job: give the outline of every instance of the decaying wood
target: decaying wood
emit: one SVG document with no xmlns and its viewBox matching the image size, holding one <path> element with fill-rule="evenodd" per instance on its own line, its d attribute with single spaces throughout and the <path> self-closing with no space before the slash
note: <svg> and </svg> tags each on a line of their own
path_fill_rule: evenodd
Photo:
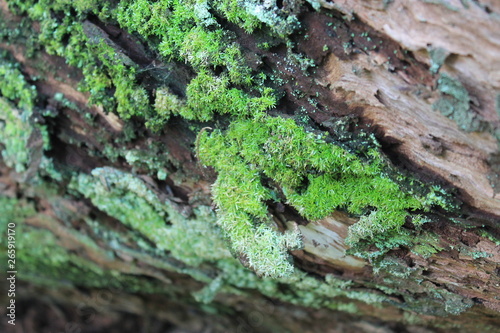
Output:
<svg viewBox="0 0 500 333">
<path fill-rule="evenodd" d="M 262 65 L 275 69 L 286 80 L 282 88 L 288 94 L 274 112 L 283 114 L 302 107 L 317 124 L 333 132 L 327 125 L 335 116 L 356 118 L 360 127 L 374 133 L 386 154 L 397 164 L 422 180 L 436 182 L 448 189 L 457 190 L 457 197 L 464 203 L 462 216 L 439 216 L 439 222 L 427 227 L 439 237 L 439 244 L 444 250 L 426 259 L 405 250 L 395 250 L 392 256 L 420 275 L 424 287 L 439 286 L 464 297 L 476 305 L 458 318 L 447 318 L 442 321 L 473 325 L 473 320 L 483 320 L 492 326 L 500 325 L 500 247 L 486 238 L 452 223 L 449 218 L 458 218 L 471 225 L 486 225 L 493 234 L 500 233 L 500 195 L 491 179 L 498 170 L 498 142 L 490 132 L 465 132 L 454 122 L 433 109 L 432 104 L 440 97 L 437 88 L 438 74 L 428 70 L 433 65 L 428 52 L 440 48 L 446 55 L 438 72 L 454 75 L 466 87 L 473 101 L 471 109 L 494 129 L 499 130 L 500 53 L 500 6 L 495 2 L 456 1 L 440 4 L 429 1 L 353 1 L 319 2 L 335 14 L 331 17 L 306 9 L 301 17 L 307 37 L 294 36 L 298 50 L 308 55 L 317 65 L 315 72 L 308 76 L 297 75 L 296 69 L 285 66 L 286 49 L 263 51 L 256 47 L 256 41 L 239 28 L 232 27 L 250 57 L 259 52 L 266 61 Z M 131 166 L 121 161 L 110 162 L 91 155 L 88 151 L 103 151 L 104 145 L 96 139 L 96 132 L 113 145 L 113 135 L 122 132 L 125 123 L 112 113 L 107 113 L 99 106 L 87 106 L 89 95 L 76 90 L 82 74 L 65 64 L 63 59 L 40 51 L 36 58 L 25 58 L 25 46 L 0 44 L 0 48 L 9 51 L 22 66 L 25 75 L 42 77 L 35 83 L 39 93 L 49 99 L 57 92 L 63 92 L 66 98 L 94 116 L 94 125 L 85 122 L 81 114 L 52 102 L 62 115 L 56 121 L 58 148 L 50 154 L 60 164 L 87 172 L 104 165 L 131 170 Z M 382 281 L 386 276 L 374 274 L 370 262 L 347 254 L 347 228 L 357 220 L 339 211 L 320 221 L 298 221 L 275 212 L 275 218 L 289 229 L 297 225 L 304 238 L 304 249 L 293 252 L 297 265 L 307 272 L 321 276 L 332 274 L 355 282 L 364 287 L 373 281 Z M 132 249 L 128 252 L 115 250 L 104 244 L 98 249 L 83 244 L 76 234 L 84 232 L 96 238 L 77 220 L 78 232 L 59 218 L 48 203 L 37 196 L 38 214 L 26 221 L 28 225 L 47 230 L 56 235 L 61 245 L 104 268 L 177 285 L 183 294 L 202 288 L 200 284 L 181 274 L 169 272 L 166 265 L 152 256 Z M 210 185 L 214 179 L 212 171 L 199 166 L 192 150 L 196 135 L 187 130 L 188 125 L 181 122 L 168 126 L 161 136 L 144 130 L 145 136 L 128 145 L 137 149 L 147 149 L 152 140 L 164 142 L 172 158 L 189 178 L 172 176 L 164 184 L 146 176 L 141 177 L 162 200 L 169 200 L 187 214 L 197 202 L 210 203 Z M 396 307 L 378 308 L 359 302 L 360 312 L 367 319 L 355 324 L 346 324 L 355 317 L 327 310 L 312 310 L 272 301 L 272 312 L 266 320 L 267 327 L 296 332 L 320 332 L 329 325 L 342 332 L 397 332 L 404 314 Z M 201 331 L 205 320 L 216 331 L 222 327 L 213 323 L 216 319 L 205 314 L 197 321 L 187 314 L 194 310 L 188 304 L 179 311 L 165 312 L 159 309 L 166 299 L 159 297 L 142 298 L 135 295 L 116 295 L 115 304 L 105 304 L 112 311 L 130 313 L 139 316 L 149 315 L 182 325 L 193 319 L 192 331 Z M 145 67 L 157 60 L 147 57 L 142 45 L 127 42 L 116 27 L 95 21 L 86 21 L 85 27 L 105 36 L 127 59 Z M 236 308 L 242 316 L 270 303 L 262 295 L 218 295 L 225 308 Z M 23 194 L 24 188 L 14 181 L 14 173 L 3 165 L 0 171 L 0 192 L 10 197 Z M 88 213 L 100 214 L 90 203 L 67 199 L 60 204 L 82 218 Z M 79 290 L 68 290 L 69 296 L 47 288 L 44 293 L 61 302 L 76 303 L 86 296 Z M 292 96 L 296 88 L 317 99 L 320 112 L 312 109 L 309 102 Z M 341 42 L 360 32 L 369 32 L 372 42 L 355 37 L 356 47 L 346 49 Z M 464 246 L 473 251 L 491 253 L 489 257 L 476 259 L 457 250 Z M 327 32 L 330 22 L 338 23 L 343 14 L 348 19 L 334 36 Z M 188 81 L 188 71 L 181 67 L 174 76 L 184 78 L 178 87 L 181 91 Z M 397 286 L 411 295 L 418 295 L 423 289 L 416 285 Z M 237 319 L 222 316 L 225 327 L 240 328 Z M 430 313 L 419 316 L 425 325 L 439 320 Z M 424 328 L 414 328 L 409 324 L 405 329 L 409 332 L 426 332 Z M 17 20 L 9 13 L 4 1 L 0 1 L 3 14 Z M 58 71 L 41 71 L 40 62 Z M 117 221 L 104 217 L 113 227 L 122 228 Z M 38 292 L 36 286 L 27 285 L 27 294 Z M 401 299 L 394 297 L 393 303 L 402 303 Z M 286 317 L 289 323 L 279 322 Z M 370 51 L 376 45 L 378 52 Z"/>
<path fill-rule="evenodd" d="M 406 156 L 416 170 L 422 168 L 439 175 L 460 190 L 462 198 L 477 209 L 499 216 L 500 212 L 500 196 L 487 177 L 494 172 L 489 162 L 491 155 L 498 151 L 497 141 L 490 135 L 483 133 L 464 133 L 450 120 L 432 110 L 431 105 L 436 99 L 433 79 L 429 74 L 420 72 L 418 76 L 408 74 L 404 69 L 392 73 L 383 68 L 386 59 L 371 55 L 359 54 L 354 62 L 345 63 L 332 56 L 325 66 L 325 82 L 342 91 L 355 93 L 351 100 L 362 104 L 365 118 L 374 124 L 380 126 L 387 140 L 395 140 L 399 146 L 395 149 L 397 153 Z M 500 25 L 498 15 L 490 15 L 499 11 L 498 3 L 492 2 L 457 1 L 438 2 L 412 1 L 408 2 L 392 1 L 383 4 L 379 1 L 336 1 L 337 5 L 349 12 L 354 12 L 360 20 L 396 41 L 403 48 L 412 52 L 419 62 L 431 66 L 432 62 L 429 52 L 440 47 L 447 54 L 440 71 L 456 75 L 475 100 L 474 111 L 498 129 L 500 122 L 496 98 L 500 91 L 499 71 L 500 65 L 500 31 L 494 28 Z M 358 77 L 351 72 L 354 65 L 360 68 Z"/>
</svg>

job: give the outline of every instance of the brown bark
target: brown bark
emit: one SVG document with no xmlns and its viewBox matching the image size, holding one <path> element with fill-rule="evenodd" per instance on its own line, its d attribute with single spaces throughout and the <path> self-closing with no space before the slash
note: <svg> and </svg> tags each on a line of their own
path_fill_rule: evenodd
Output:
<svg viewBox="0 0 500 333">
<path fill-rule="evenodd" d="M 179 326 L 186 332 L 254 331 L 251 314 L 269 310 L 263 319 L 262 331 L 323 332 L 329 327 L 331 332 L 445 332 L 455 323 L 465 332 L 473 332 L 478 322 L 492 329 L 500 326 L 500 247 L 479 231 L 486 230 L 493 235 L 500 235 L 500 195 L 497 189 L 499 167 L 497 134 L 500 126 L 499 102 L 500 86 L 500 7 L 494 2 L 470 2 L 467 8 L 459 1 L 451 1 L 449 6 L 422 1 L 405 2 L 353 1 L 321 2 L 324 8 L 320 13 L 305 6 L 300 16 L 303 32 L 292 36 L 298 51 L 313 59 L 318 68 L 309 75 L 300 74 L 285 64 L 286 49 L 281 46 L 265 52 L 256 48 L 256 39 L 236 26 L 228 25 L 237 35 L 249 58 L 258 53 L 265 61 L 264 65 L 279 72 L 285 83 L 280 87 L 286 94 L 273 113 L 290 114 L 302 107 L 318 126 L 332 132 L 331 120 L 341 117 L 356 119 L 359 128 L 374 133 L 384 152 L 398 168 L 412 173 L 421 180 L 436 182 L 455 192 L 463 206 L 459 212 L 431 212 L 438 222 L 424 227 L 439 237 L 440 252 L 426 259 L 405 249 L 395 249 L 389 255 L 414 271 L 419 283 L 390 284 L 401 294 L 392 297 L 393 306 L 376 307 L 359 302 L 360 315 L 356 316 L 333 310 L 306 308 L 269 299 L 254 292 L 243 291 L 241 295 L 219 295 L 215 301 L 221 309 L 219 314 L 201 313 L 198 305 L 182 301 L 191 291 L 201 289 L 202 285 L 185 274 L 170 272 L 168 267 L 179 262 L 161 262 L 151 254 L 142 252 L 132 244 L 129 252 L 117 250 L 111 256 L 109 244 L 91 231 L 83 221 L 86 216 L 94 215 L 109 228 L 129 233 L 121 223 L 101 212 L 89 202 L 67 196 L 67 184 L 58 184 L 61 200 L 56 207 L 19 175 L 2 163 L 0 170 L 0 191 L 3 196 L 27 199 L 36 203 L 37 214 L 24 222 L 28 225 L 49 231 L 57 237 L 59 245 L 104 268 L 174 286 L 175 296 L 111 293 L 110 300 L 95 302 L 106 290 L 40 287 L 30 282 L 22 285 L 21 299 L 27 310 L 21 315 L 26 327 L 42 321 L 30 311 L 40 311 L 54 319 L 54 327 L 61 330 L 70 320 L 86 332 L 96 328 L 119 331 L 122 319 L 130 315 L 138 319 L 128 324 L 130 331 L 142 329 L 157 332 Z M 128 171 L 134 169 L 121 158 L 112 160 L 100 154 L 130 124 L 96 106 L 87 106 L 89 95 L 75 89 L 83 77 L 79 71 L 65 64 L 65 60 L 40 50 L 33 58 L 26 57 L 26 46 L 1 42 L 0 48 L 9 52 L 19 62 L 26 77 L 41 77 L 34 84 L 47 106 L 60 112 L 50 127 L 55 148 L 47 154 L 64 168 L 88 173 L 96 167 L 109 166 Z M 346 254 L 347 228 L 358 220 L 340 212 L 319 221 L 304 221 L 290 208 L 271 207 L 278 223 L 285 229 L 285 221 L 294 220 L 304 236 L 305 249 L 293 253 L 297 267 L 320 277 L 330 274 L 355 281 L 362 288 L 371 289 L 370 284 L 387 283 L 388 275 L 374 273 L 369 261 Z M 193 149 L 196 137 L 185 120 L 177 119 L 167 124 L 161 134 L 153 134 L 133 118 L 137 138 L 124 146 L 147 151 L 153 142 L 161 142 L 169 153 L 169 178 L 164 182 L 142 174 L 141 179 L 162 199 L 170 202 L 187 215 L 199 202 L 210 203 L 210 186 L 216 177 L 211 171 L 198 165 Z M 469 92 L 471 103 L 470 112 L 486 126 L 480 131 L 463 131 L 456 122 L 433 109 L 432 105 L 439 99 L 438 74 L 428 70 L 433 64 L 428 53 L 439 48 L 446 54 L 438 72 L 455 76 Z M 410 325 L 402 310 L 405 296 L 412 297 L 422 303 L 428 301 L 426 291 L 435 287 L 461 296 L 475 305 L 458 317 L 439 317 L 447 313 L 416 315 L 418 324 Z M 133 61 L 143 67 L 156 61 L 121 28 L 94 20 L 86 25 L 100 29 Z M 181 63 L 172 76 L 181 91 L 193 74 Z M 82 304 L 98 310 L 90 324 L 85 322 L 85 316 L 71 311 Z M 62 105 L 52 98 L 58 91 L 85 112 L 78 112 Z M 21 21 L 10 12 L 5 2 L 0 0 L 1 12 L 11 26 Z M 90 235 L 100 247 L 96 248 L 81 242 L 78 233 Z M 306 96 L 315 96 L 318 103 L 313 108 L 308 101 L 293 94 L 298 89 Z M 492 256 L 474 259 L 472 252 L 486 252 Z M 92 114 L 93 122 L 85 121 L 84 113 Z M 65 222 L 60 214 L 69 214 L 73 219 Z M 32 309 L 28 303 L 33 298 L 38 299 Z M 205 271 L 208 277 L 215 271 L 209 267 Z M 147 79 L 154 83 L 154 69 Z M 330 25 L 339 26 L 333 36 Z M 439 328 L 440 321 L 447 324 L 447 329 Z M 367 32 L 371 38 L 360 37 Z"/>
</svg>

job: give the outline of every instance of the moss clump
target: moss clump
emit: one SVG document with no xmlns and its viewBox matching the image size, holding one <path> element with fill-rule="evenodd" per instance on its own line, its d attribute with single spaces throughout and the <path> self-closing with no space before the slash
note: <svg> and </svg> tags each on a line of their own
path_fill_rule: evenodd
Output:
<svg viewBox="0 0 500 333">
<path fill-rule="evenodd" d="M 94 14 L 102 17 L 108 15 L 109 4 L 102 4 L 94 1 L 82 2 L 40 0 L 24 2 L 18 1 L 9 1 L 9 8 L 18 14 L 27 14 L 31 20 L 40 22 L 40 33 L 34 37 L 39 45 L 43 46 L 49 54 L 55 54 L 65 58 L 68 64 L 81 69 L 85 78 L 80 87 L 82 90 L 91 92 L 91 103 L 102 104 L 108 111 L 115 110 L 125 119 L 133 115 L 144 116 L 149 112 L 149 98 L 145 90 L 137 85 L 136 74 L 137 65 L 125 56 L 120 48 L 112 42 L 104 31 L 85 20 L 88 14 Z M 75 11 L 75 15 L 68 14 Z"/>
<path fill-rule="evenodd" d="M 216 17 L 211 14 L 210 9 L 233 22 L 240 23 L 248 32 L 259 26 L 258 21 L 237 5 L 235 1 L 222 1 L 218 2 L 206 1 L 187 2 L 179 1 L 121 1 L 118 7 L 117 19 L 120 24 L 132 31 L 136 31 L 156 44 L 159 52 L 164 58 L 183 61 L 191 65 L 197 74 L 188 85 L 185 99 L 172 93 L 168 87 L 157 89 L 153 115 L 149 116 L 146 124 L 157 131 L 173 115 L 180 115 L 189 120 L 209 121 L 213 118 L 214 113 L 237 115 L 243 115 L 265 110 L 273 106 L 276 102 L 271 89 L 253 88 L 251 95 L 236 86 L 244 86 L 249 89 L 253 81 L 252 73 L 245 60 L 239 47 L 235 42 L 234 34 L 221 28 Z M 213 71 L 217 66 L 224 71 L 219 75 L 215 75 Z M 260 97 L 253 97 L 259 93 Z"/>
<path fill-rule="evenodd" d="M 141 0 L 139 1 L 121 1 L 117 9 L 116 17 L 121 26 L 137 32 L 157 45 L 159 53 L 166 58 L 182 60 L 188 63 L 197 71 L 204 68 L 212 68 L 216 66 L 225 66 L 233 82 L 237 84 L 251 82 L 250 71 L 245 62 L 238 46 L 233 42 L 234 38 L 229 32 L 221 28 L 216 19 L 210 12 L 213 6 L 207 1 L 175 1 L 167 0 L 157 1 Z M 240 14 L 227 13 L 235 20 Z"/>
<path fill-rule="evenodd" d="M 90 103 L 102 104 L 107 111 L 116 111 L 124 120 L 136 115 L 147 120 L 146 125 L 155 130 L 159 130 L 172 114 L 180 114 L 188 119 L 210 120 L 214 112 L 234 114 L 247 113 L 249 107 L 265 109 L 275 104 L 275 100 L 268 89 L 250 89 L 253 79 L 251 70 L 247 65 L 233 33 L 223 29 L 212 12 L 233 22 L 238 23 L 249 32 L 260 25 L 258 20 L 231 0 L 218 2 L 206 1 L 148 0 L 122 1 L 113 8 L 108 4 L 59 1 L 51 2 L 46 0 L 23 2 L 12 0 L 8 5 L 18 13 L 27 13 L 31 19 L 41 23 L 41 30 L 36 40 L 49 52 L 66 58 L 67 63 L 82 69 L 85 79 L 80 88 L 91 93 Z M 165 58 L 188 63 L 197 74 L 187 88 L 187 99 L 181 102 L 185 107 L 181 110 L 172 108 L 177 104 L 168 105 L 170 101 L 180 100 L 180 96 L 172 95 L 169 101 L 164 100 L 165 95 L 158 94 L 154 109 L 150 102 L 150 92 L 139 86 L 137 75 L 140 68 L 126 54 L 101 28 L 85 20 L 89 14 L 98 15 L 101 19 L 116 20 L 124 28 L 137 33 Z M 213 71 L 216 67 L 224 69 L 221 75 L 216 75 Z M 69 13 L 73 9 L 77 14 L 73 16 L 53 14 Z M 245 86 L 251 93 L 244 92 L 239 86 Z"/>
<path fill-rule="evenodd" d="M 327 133 L 307 132 L 291 119 L 258 115 L 251 119 L 234 120 L 225 134 L 217 129 L 210 134 L 203 132 L 199 141 L 199 156 L 202 162 L 215 168 L 219 175 L 213 187 L 213 198 L 218 207 L 218 223 L 229 236 L 233 249 L 249 260 L 249 265 L 261 274 L 272 276 L 283 276 L 290 273 L 285 253 L 287 248 L 285 238 L 272 229 L 265 201 L 278 198 L 276 193 L 281 189 L 287 202 L 296 208 L 301 215 L 309 219 L 319 220 L 339 208 L 361 217 L 359 222 L 350 228 L 349 242 L 353 245 L 364 239 L 370 239 L 381 246 L 385 246 L 383 239 L 388 235 L 393 236 L 405 222 L 405 218 L 411 211 L 426 210 L 433 205 L 447 206 L 439 188 L 430 188 L 425 196 L 404 192 L 397 183 L 385 173 L 387 166 L 376 149 L 369 149 L 363 159 L 337 145 L 326 143 Z M 272 179 L 276 187 L 265 186 L 265 179 Z M 264 260 L 262 247 L 267 247 L 269 257 Z M 264 237 L 263 230 L 273 235 Z"/>
<path fill-rule="evenodd" d="M 224 0 L 212 2 L 218 12 L 225 16 L 229 21 L 236 24 L 244 29 L 250 33 L 262 26 L 261 22 L 257 17 L 253 15 L 241 5 L 241 1 L 237 0 Z"/>
<path fill-rule="evenodd" d="M 32 227 L 24 222 L 27 218 L 48 220 L 52 218 L 42 215 L 37 215 L 33 205 L 23 201 L 0 196 L 0 231 L 5 231 L 8 223 L 15 223 L 16 241 L 16 263 L 18 267 L 22 267 L 17 274 L 20 279 L 56 288 L 73 285 L 89 287 L 106 288 L 115 288 L 131 292 L 144 293 L 169 293 L 158 281 L 150 281 L 111 270 L 106 270 L 77 253 L 70 252 L 64 247 L 60 245 L 58 237 L 50 230 Z M 73 230 L 64 230 L 84 246 L 88 246 L 101 251 L 97 245 L 88 237 Z M 5 249 L 6 245 L 4 238 L 0 238 L 0 248 L 3 253 L 8 253 Z M 101 256 L 109 259 L 110 254 L 104 252 Z M 58 222 L 52 220 L 49 224 Z"/>
<path fill-rule="evenodd" d="M 16 103 L 18 107 L 23 110 L 30 111 L 33 109 L 36 93 L 35 87 L 27 83 L 23 75 L 16 64 L 7 61 L 0 57 L 0 80 L 2 81 L 2 85 L 0 85 L 0 92 L 3 97 Z"/>
</svg>

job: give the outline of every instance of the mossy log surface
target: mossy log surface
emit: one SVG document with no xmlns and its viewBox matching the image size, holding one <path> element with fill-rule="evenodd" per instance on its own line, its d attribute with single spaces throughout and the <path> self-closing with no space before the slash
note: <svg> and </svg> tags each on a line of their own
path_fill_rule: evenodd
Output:
<svg viewBox="0 0 500 333">
<path fill-rule="evenodd" d="M 99 1 L 0 0 L 0 259 L 4 268 L 8 223 L 16 223 L 18 325 L 26 331 L 107 332 L 395 332 L 497 332 L 500 328 L 500 8 L 495 1 L 371 1 L 145 0 Z M 1 307 L 3 331 L 16 333 Z"/>
</svg>

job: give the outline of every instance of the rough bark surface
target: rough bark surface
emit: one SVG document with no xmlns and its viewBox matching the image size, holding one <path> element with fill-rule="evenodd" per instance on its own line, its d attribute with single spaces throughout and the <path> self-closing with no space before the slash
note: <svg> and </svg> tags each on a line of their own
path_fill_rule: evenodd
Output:
<svg viewBox="0 0 500 333">
<path fill-rule="evenodd" d="M 259 277 L 247 268 L 249 257 L 233 249 L 216 214 L 222 214 L 211 196 L 218 169 L 203 166 L 198 160 L 200 137 L 213 130 L 227 131 L 236 116 L 219 111 L 209 119 L 191 119 L 179 111 L 154 130 L 146 124 L 158 114 L 134 113 L 133 92 L 126 96 L 130 113 L 120 111 L 118 80 L 99 91 L 100 87 L 81 87 L 90 74 L 68 54 L 71 32 L 52 33 L 57 46 L 45 38 L 48 25 L 70 21 L 81 26 L 88 48 L 108 46 L 116 56 L 102 56 L 95 64 L 105 67 L 111 58 L 125 68 L 135 68 L 132 91 L 144 91 L 145 99 L 136 99 L 154 109 L 164 92 L 172 97 L 169 108 L 182 108 L 191 96 L 189 85 L 204 69 L 217 77 L 231 76 L 231 63 L 213 64 L 200 71 L 189 53 L 184 59 L 161 56 L 159 38 L 128 28 L 94 2 L 73 5 L 60 0 L 61 8 L 50 7 L 43 19 L 36 19 L 37 6 L 24 11 L 18 1 L 0 0 L 0 109 L 2 158 L 0 162 L 0 228 L 12 221 L 17 225 L 18 276 L 16 297 L 17 327 L 8 324 L 5 307 L 1 307 L 3 332 L 411 332 L 500 332 L 500 6 L 494 1 L 247 1 L 234 2 L 256 15 L 256 8 L 282 18 L 295 17 L 300 26 L 289 32 L 267 15 L 252 33 L 219 12 L 210 0 L 205 18 L 212 17 L 238 47 L 253 76 L 263 72 L 269 77 L 261 81 L 275 90 L 277 104 L 263 113 L 292 120 L 312 133 L 325 133 L 330 142 L 353 150 L 376 143 L 391 172 L 411 177 L 400 182 L 401 188 L 417 182 L 444 189 L 452 199 L 453 208 L 431 206 L 409 211 L 405 223 L 380 242 L 378 236 L 350 247 L 349 233 L 367 217 L 342 207 L 319 219 L 308 219 L 286 196 L 284 186 L 266 173 L 259 181 L 277 196 L 264 202 L 276 233 L 300 232 L 302 247 L 290 250 L 296 275 L 289 278 Z M 32 111 L 26 112 L 21 86 L 10 89 L 16 76 L 34 93 Z M 231 81 L 231 85 L 255 98 L 258 90 Z M 88 103 L 102 92 L 117 103 Z M 109 1 L 106 8 L 113 11 L 119 2 Z M 150 223 L 159 217 L 164 225 Z M 6 241 L 0 247 L 6 253 Z"/>
</svg>

